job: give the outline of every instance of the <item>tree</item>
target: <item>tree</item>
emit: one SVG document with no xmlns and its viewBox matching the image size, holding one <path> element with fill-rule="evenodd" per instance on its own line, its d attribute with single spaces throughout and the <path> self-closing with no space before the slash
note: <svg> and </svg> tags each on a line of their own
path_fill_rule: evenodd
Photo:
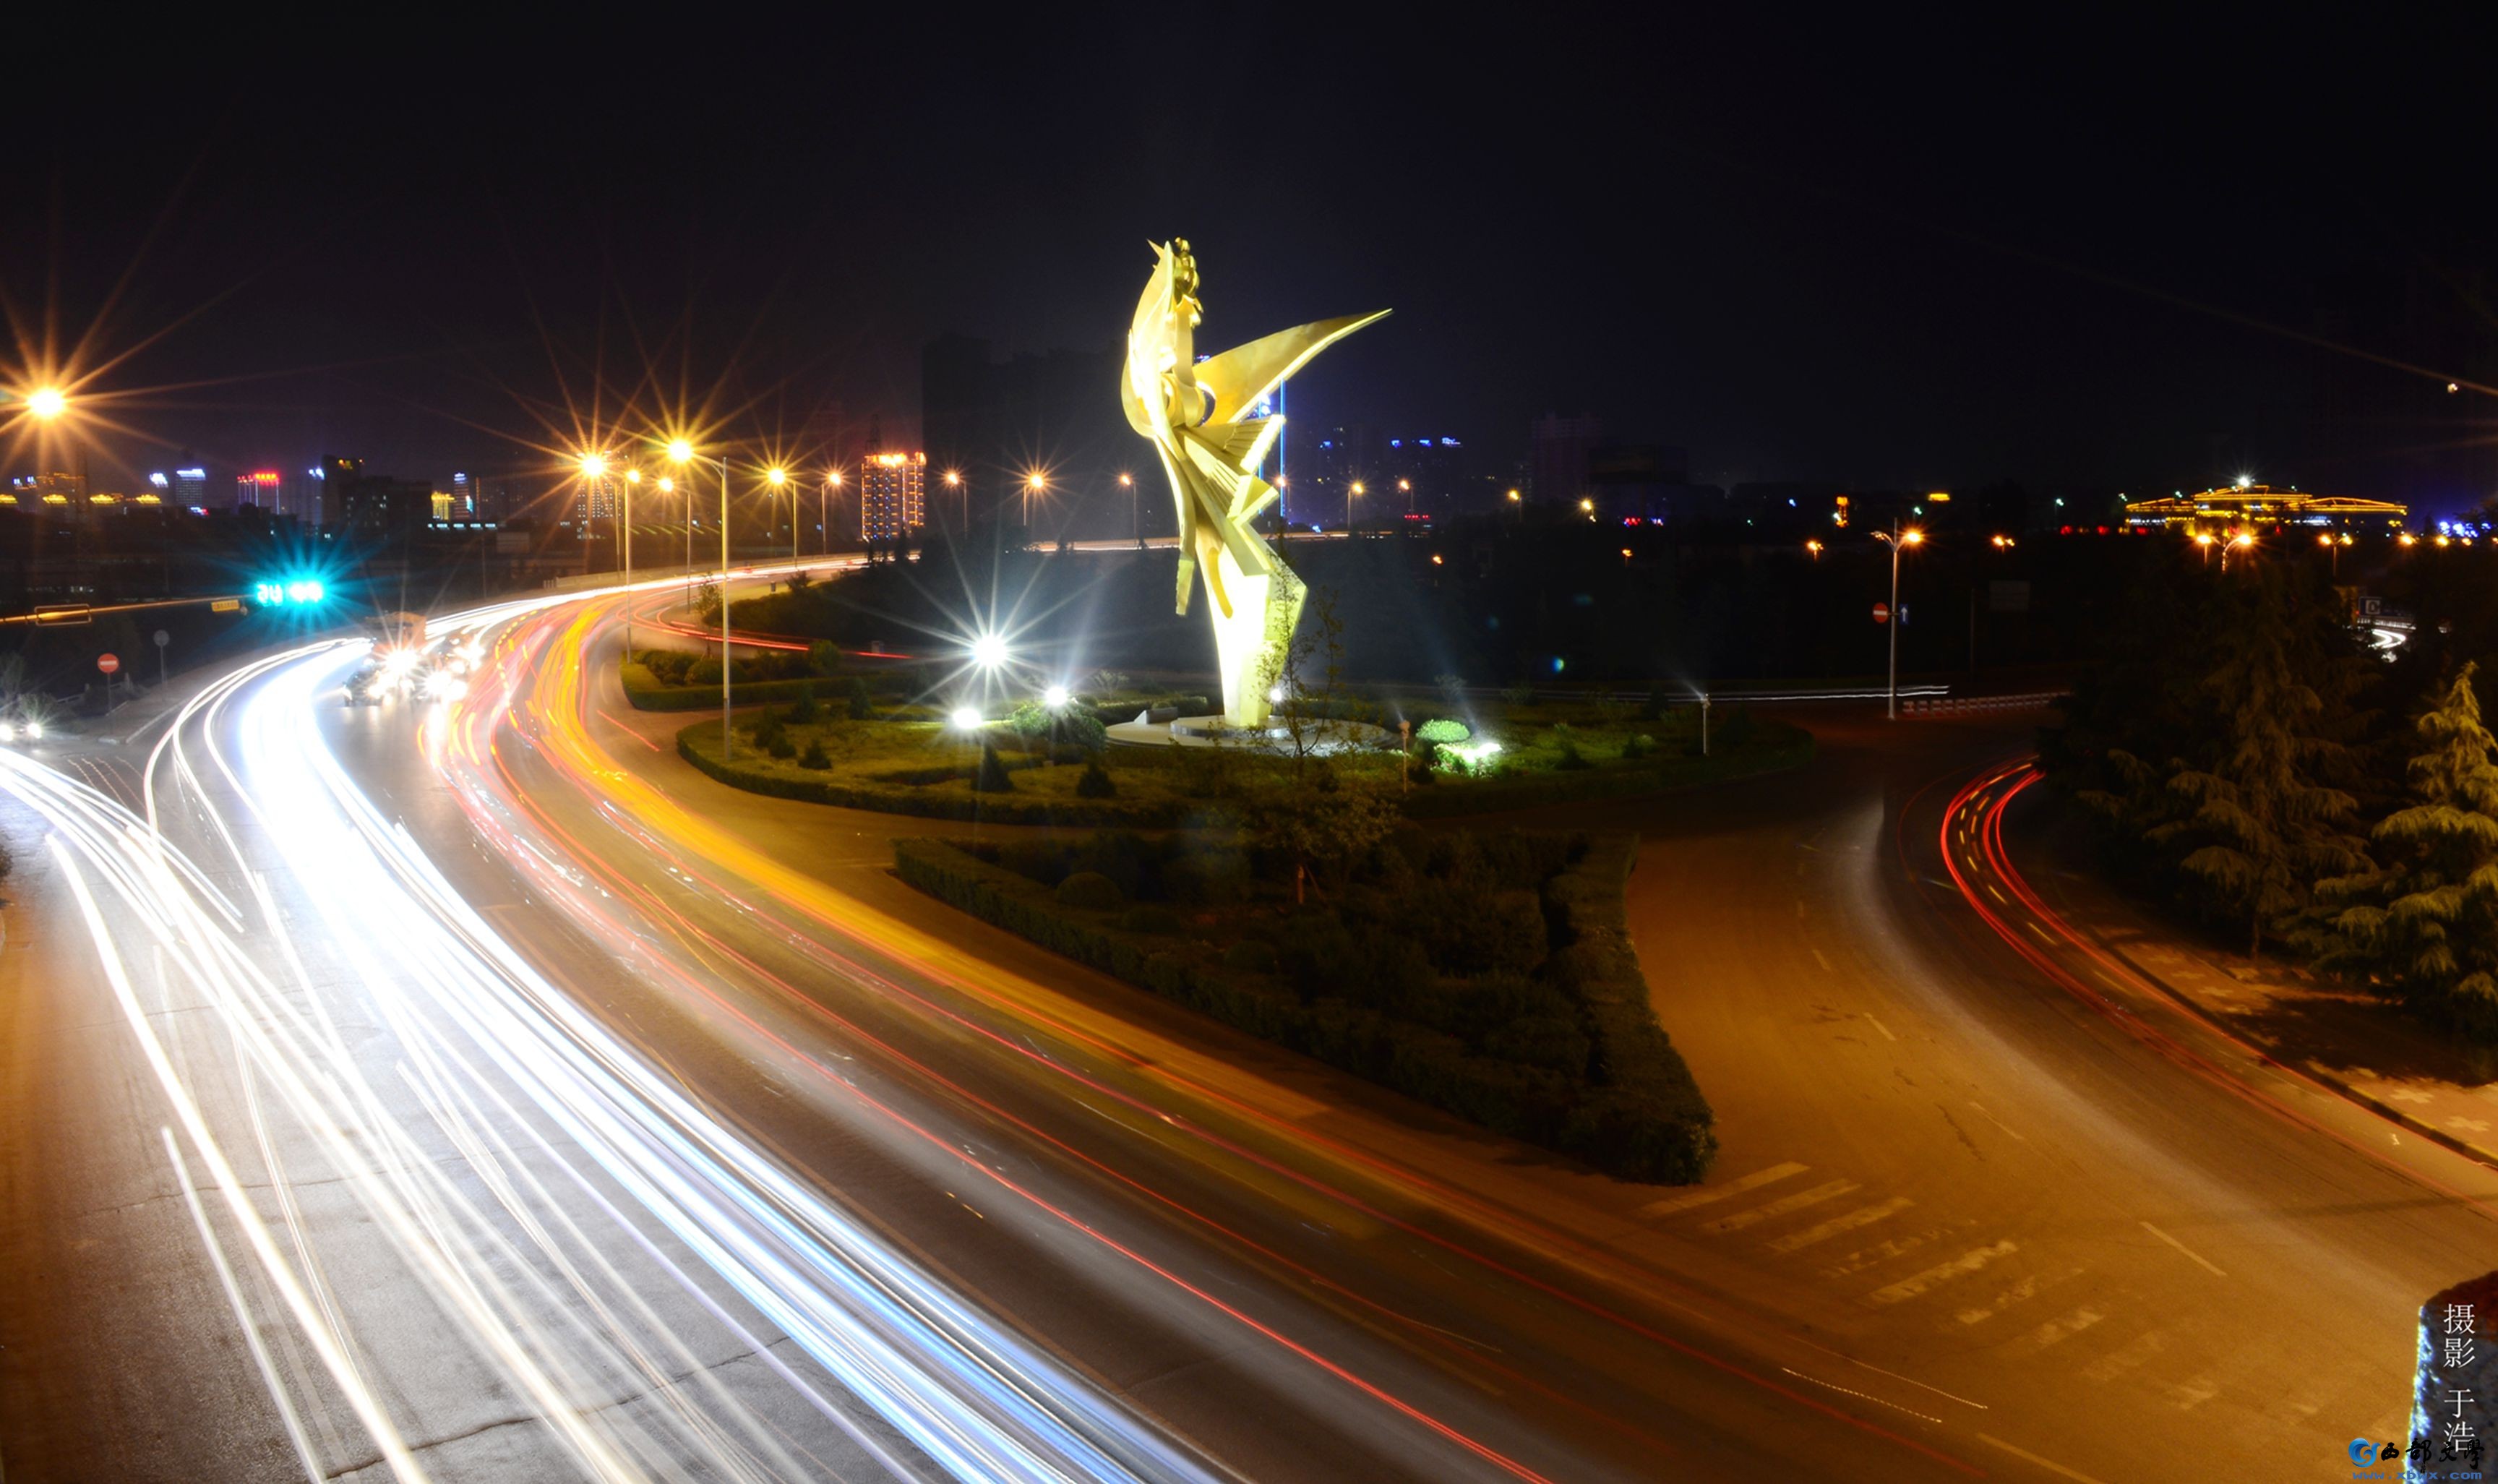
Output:
<svg viewBox="0 0 2498 1484">
<path fill-rule="evenodd" d="M 2440 1014 L 2480 1038 L 2498 1038 L 2498 743 L 2484 726 L 2471 680 L 2476 667 L 2467 661 L 2412 727 L 2428 749 L 2408 760 L 2411 804 L 2386 816 L 2371 832 L 2379 866 L 2322 885 L 2326 898 L 2349 904 L 2330 920 L 2335 935 L 2322 963 L 2365 979 L 2381 990 Z"/>
<path fill-rule="evenodd" d="M 2363 866 L 2362 842 L 2347 827 L 2357 807 L 2351 793 L 2324 781 L 2324 774 L 2353 771 L 2352 751 L 2336 736 L 2351 679 L 2322 659 L 2303 654 L 2285 591 L 2285 579 L 2268 569 L 2259 571 L 2221 607 L 2214 665 L 2200 687 L 2217 715 L 2220 745 L 2208 758 L 2175 768 L 2165 786 L 2192 806 L 2189 814 L 2149 830 L 2150 842 L 2188 850 L 2178 863 L 2248 924 L 2251 959 L 2259 956 L 2267 927 L 2290 919 L 2310 901 L 2312 884 Z"/>
<path fill-rule="evenodd" d="M 1323 758 L 1304 771 L 1273 776 L 1246 796 L 1242 808 L 1244 832 L 1251 844 L 1282 854 L 1293 861 L 1296 904 L 1306 902 L 1306 887 L 1315 876 L 1323 876 L 1329 886 L 1340 885 L 1343 874 L 1393 831 L 1402 816 L 1395 796 L 1381 781 L 1341 776 Z"/>
</svg>

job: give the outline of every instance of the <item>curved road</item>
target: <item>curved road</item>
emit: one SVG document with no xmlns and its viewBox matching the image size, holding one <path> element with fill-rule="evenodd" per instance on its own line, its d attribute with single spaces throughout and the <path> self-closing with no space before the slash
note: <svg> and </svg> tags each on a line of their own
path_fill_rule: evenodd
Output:
<svg viewBox="0 0 2498 1484">
<path fill-rule="evenodd" d="M 619 597 L 591 595 L 498 615 L 466 697 L 419 709 L 315 705 L 342 655 L 275 664 L 167 729 L 184 750 L 63 761 L 141 813 L 152 781 L 164 838 L 202 873 L 132 873 L 147 913 L 221 893 L 184 931 L 237 937 L 226 962 L 303 961 L 261 987 L 163 970 L 172 938 L 103 920 L 134 981 L 128 1016 L 48 1028 L 78 1076 L 43 1097 L 118 1103 L 78 1151 L 12 1149 L 0 1449 L 21 1477 L 79 1477 L 115 1447 L 121 1475 L 247 1477 L 371 1464 L 453 1478 L 568 1465 L 592 1476 L 1007 1475 L 1256 1478 L 2267 1478 L 2323 1476 L 2352 1435 L 2399 1436 L 2413 1304 L 2488 1259 L 2498 1178 L 2411 1140 L 2389 1161 L 2372 1119 L 2289 1084 L 2270 1090 L 2151 1006 L 2094 1002 L 2087 954 L 2047 917 L 1992 903 L 1982 779 L 2024 750 L 2020 726 L 1810 718 L 1825 755 L 1803 774 L 1578 813 L 1645 835 L 1632 921 L 1662 1013 L 1719 1110 L 1725 1150 L 1708 1187 L 1675 1192 L 1591 1178 L 1222 1031 L 957 916 L 889 877 L 890 839 L 943 825 L 773 802 L 711 784 L 673 756 L 674 720 L 629 713 L 613 680 Z M 129 1327 L 130 1297 L 106 1283 L 35 1284 L 101 1239 L 131 1250 L 191 1339 L 93 1360 L 81 1328 Z M 57 883 L 133 846 L 109 822 L 43 882 L 37 942 L 56 976 L 94 954 Z M 217 1396 L 213 1448 L 156 1442 L 176 1403 L 128 1381 L 80 1397 L 81 1368 Z M 66 837 L 94 800 L 18 770 L 7 781 Z M 167 1144 L 166 1088 L 188 1089 L 199 1128 Z M 223 1214 L 206 1157 L 240 1150 Z M 153 1066 L 128 1052 L 145 1024 L 172 1048 Z M 269 1273 L 325 1274 L 290 1301 Z M 39 1094 L 14 1074 L 12 1123 Z M 326 1329 L 343 1360 L 304 1352 Z"/>
</svg>

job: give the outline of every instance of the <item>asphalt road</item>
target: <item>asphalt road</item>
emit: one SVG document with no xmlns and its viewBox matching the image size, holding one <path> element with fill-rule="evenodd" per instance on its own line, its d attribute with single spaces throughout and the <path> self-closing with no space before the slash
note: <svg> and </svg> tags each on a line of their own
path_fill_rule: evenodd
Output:
<svg viewBox="0 0 2498 1484">
<path fill-rule="evenodd" d="M 1585 823 L 1643 830 L 1633 926 L 1663 1015 L 1719 1111 L 1724 1152 L 1708 1187 L 1673 1192 L 1598 1180 L 1204 1024 L 953 914 L 889 877 L 890 840 L 931 823 L 779 803 L 712 785 L 664 747 L 677 720 L 629 714 L 613 686 L 612 634 L 554 616 L 521 625 L 460 707 L 301 708 L 371 805 L 520 966 L 592 1016 L 564 1045 L 616 1042 L 662 1082 L 617 1105 L 682 1099 L 668 1127 L 714 1126 L 734 1180 L 789 1179 L 785 1194 L 987 1322 L 1045 1405 L 1133 1448 L 1138 1476 L 1297 1478 L 2294 1478 L 2339 1473 L 2350 1436 L 2399 1436 L 2413 1304 L 2489 1259 L 2497 1178 L 2436 1150 L 2402 1168 L 2248 1097 L 2046 976 L 1968 906 L 1937 845 L 1958 786 L 2024 741 L 2010 726 L 1810 717 L 1825 753 L 1803 774 L 1584 812 Z M 642 1409 L 620 1446 L 633 1468 L 733 1475 L 744 1459 L 714 1435 L 785 1441 L 797 1472 L 875 1477 L 882 1455 L 933 1473 L 908 1431 L 843 1392 L 801 1310 L 720 1275 L 742 1260 L 636 1208 L 637 1133 L 549 1129 L 528 1100 L 579 1072 L 555 1060 L 496 1068 L 468 1030 L 439 931 L 362 926 L 335 899 L 363 876 L 336 805 L 254 815 L 241 796 L 315 788 L 247 714 L 269 676 L 186 725 L 198 766 L 160 774 L 168 837 L 244 900 L 252 861 L 305 969 L 290 993 L 224 1012 L 170 988 L 148 1011 L 209 1133 L 254 1156 L 239 1180 L 305 1271 L 355 1274 L 323 1289 L 385 1419 L 432 1477 L 531 1476 L 600 1456 L 548 1414 Z M 241 1303 L 217 1275 L 168 1152 L 165 1077 L 139 1057 L 57 868 L 35 862 L 12 885 L 0 1108 L 0 1455 L 19 1477 L 272 1478 L 302 1470 L 273 1395 L 289 1397 L 323 1472 L 371 1456 L 362 1414 L 217 1218 Z M 303 1043 L 373 1098 L 357 1115 L 443 1173 L 437 1190 L 338 1177 L 339 1151 L 259 1112 L 284 1078 L 236 1046 L 281 1005 L 322 1005 L 350 1031 Z M 137 799 L 128 748 L 72 768 Z M 463 1304 L 468 1263 L 494 1275 L 502 1307 Z M 683 1363 L 641 1367 L 641 1352 L 677 1339 Z M 529 1392 L 530 1356 L 562 1383 Z M 427 1278 L 428 1241 L 454 1261 Z"/>
</svg>

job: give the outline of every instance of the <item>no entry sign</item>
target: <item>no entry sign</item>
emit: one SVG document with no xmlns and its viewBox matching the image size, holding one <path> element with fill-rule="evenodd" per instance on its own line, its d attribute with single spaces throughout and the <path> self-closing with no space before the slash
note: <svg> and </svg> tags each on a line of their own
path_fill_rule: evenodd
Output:
<svg viewBox="0 0 2498 1484">
<path fill-rule="evenodd" d="M 1883 602 L 1877 602 L 1873 605 L 1872 613 L 1874 620 L 1878 624 L 1888 623 L 1890 617 L 1890 608 L 1888 604 Z"/>
<path fill-rule="evenodd" d="M 117 672 L 120 663 L 116 656 L 111 653 L 104 653 L 97 659 L 97 666 L 100 671 L 108 676 Z"/>
</svg>

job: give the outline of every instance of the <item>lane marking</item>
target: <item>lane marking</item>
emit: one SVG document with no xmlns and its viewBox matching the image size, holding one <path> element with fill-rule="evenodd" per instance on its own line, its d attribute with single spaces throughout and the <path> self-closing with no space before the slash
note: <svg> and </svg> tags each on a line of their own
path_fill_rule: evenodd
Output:
<svg viewBox="0 0 2498 1484">
<path fill-rule="evenodd" d="M 1835 972 L 1831 963 L 1817 947 L 1810 950 L 1812 955 L 1825 973 Z"/>
<path fill-rule="evenodd" d="M 1719 1201 L 1806 1172 L 1810 1167 L 1798 1163 L 1781 1163 L 1741 1178 L 1722 1186 L 1711 1187 L 1658 1200 L 1640 1208 L 1639 1213 L 1644 1216 L 1662 1216 Z"/>
<path fill-rule="evenodd" d="M 1874 1291 L 1868 1296 L 1868 1301 L 1878 1307 L 1920 1296 L 1933 1286 L 1981 1270 L 1997 1259 L 2018 1251 L 2017 1242 L 2004 1239 L 1991 1245 L 1978 1248 Z"/>
<path fill-rule="evenodd" d="M 1785 1367 L 1780 1367 L 1784 1373 L 1839 1393 L 1883 1405 L 1939 1426 L 1943 1424 L 1943 1419 L 1915 1411 L 1910 1408 L 1875 1396 L 1837 1385 Z"/>
<path fill-rule="evenodd" d="M 2227 1274 L 2206 1259 L 2186 1246 L 2176 1239 L 2148 1221 L 2143 1221 L 2139 1224 L 2148 1232 L 2217 1276 L 2226 1279 Z"/>
<path fill-rule="evenodd" d="M 1783 1253 L 1796 1251 L 1842 1233 L 1884 1219 L 1912 1205 L 1910 1198 L 1895 1197 L 1890 1200 L 1862 1208 L 1826 1220 L 1812 1227 L 1770 1242 L 1770 1249 Z"/>
<path fill-rule="evenodd" d="M 1897 1043 L 1900 1038 L 1885 1024 L 1876 1017 L 1868 1013 L 1865 1017 L 1889 1040 Z"/>
<path fill-rule="evenodd" d="M 1851 1180 L 1840 1179 L 1703 1224 L 1700 1229 L 1716 1235 L 1745 1228 L 1775 1216 L 1786 1214 L 1857 1190 L 1859 1185 Z"/>
<path fill-rule="evenodd" d="M 1999 1120 L 1985 1108 L 1972 1100 L 1969 1105 L 1995 1126 L 2016 1141 L 2027 1143 L 2026 1138 Z"/>
<path fill-rule="evenodd" d="M 2068 1468 L 1981 1432 L 1974 1435 L 1981 1440 L 1999 1449 L 2060 1476 L 2076 1481 L 2080 1484 L 2106 1484 L 2096 1477 Z"/>
</svg>

